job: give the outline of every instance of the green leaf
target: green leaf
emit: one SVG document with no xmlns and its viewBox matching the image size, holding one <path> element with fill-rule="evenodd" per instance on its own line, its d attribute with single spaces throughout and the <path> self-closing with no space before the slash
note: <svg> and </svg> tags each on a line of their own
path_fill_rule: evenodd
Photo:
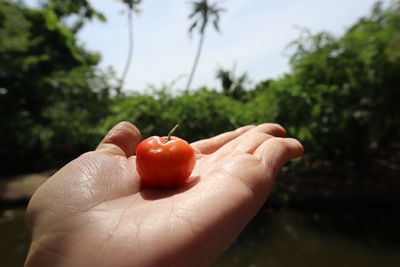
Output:
<svg viewBox="0 0 400 267">
<path fill-rule="evenodd" d="M 44 12 L 44 16 L 47 28 L 50 30 L 55 30 L 57 28 L 59 21 L 59 20 L 56 14 L 53 10 L 49 9 L 48 9 Z"/>
</svg>

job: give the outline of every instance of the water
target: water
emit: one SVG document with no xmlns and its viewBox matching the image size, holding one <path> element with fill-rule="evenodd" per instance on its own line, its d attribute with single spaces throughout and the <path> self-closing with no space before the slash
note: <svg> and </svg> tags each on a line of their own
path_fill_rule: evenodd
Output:
<svg viewBox="0 0 400 267">
<path fill-rule="evenodd" d="M 331 211 L 327 212 L 305 211 L 301 212 L 282 209 L 282 210 L 263 209 L 251 222 L 245 229 L 234 244 L 215 262 L 212 266 L 247 266 L 251 267 L 262 266 L 282 267 L 291 266 L 301 267 L 324 266 L 345 266 L 364 267 L 373 266 L 396 267 L 400 266 L 400 215 L 397 211 L 384 210 L 362 211 Z M 26 253 L 27 236 L 25 231 L 24 212 L 23 208 L 0 210 L 0 266 L 22 266 Z"/>
<path fill-rule="evenodd" d="M 25 208 L 15 208 L 13 209 L 0 209 L 0 266 L 14 267 L 18 267 L 22 266 L 24 261 L 27 249 L 27 236 L 24 217 L 25 215 Z"/>
<path fill-rule="evenodd" d="M 268 266 L 272 267 L 291 266 L 299 267 L 304 266 L 343 266 L 362 267 L 374 266 L 396 267 L 400 266 L 400 216 L 398 212 L 384 210 L 376 211 L 341 211 L 317 212 L 313 211 L 301 212 L 286 210 L 266 210 L 260 212 L 246 228 L 235 243 L 215 262 L 214 266 Z"/>
</svg>

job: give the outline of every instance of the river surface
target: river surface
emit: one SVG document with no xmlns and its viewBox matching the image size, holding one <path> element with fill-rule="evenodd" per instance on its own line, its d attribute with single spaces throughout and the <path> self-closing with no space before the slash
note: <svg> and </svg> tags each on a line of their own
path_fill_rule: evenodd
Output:
<svg viewBox="0 0 400 267">
<path fill-rule="evenodd" d="M 366 267 L 371 266 L 400 267 L 400 212 L 389 210 L 357 211 L 303 211 L 302 212 L 283 209 L 263 209 L 250 223 L 231 247 L 215 262 L 212 266 L 247 266 L 251 267 L 262 266 L 282 267 L 291 266 L 301 267 L 326 266 L 324 267 L 337 266 Z M 0 209 L 0 266 L 22 266 L 26 253 L 27 236 L 25 228 L 23 208 Z"/>
</svg>

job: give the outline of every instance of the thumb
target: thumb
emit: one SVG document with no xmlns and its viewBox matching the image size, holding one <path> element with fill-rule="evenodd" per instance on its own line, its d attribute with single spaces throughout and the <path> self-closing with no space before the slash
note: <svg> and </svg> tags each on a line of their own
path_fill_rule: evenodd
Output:
<svg viewBox="0 0 400 267">
<path fill-rule="evenodd" d="M 110 154 L 128 157 L 132 156 L 135 152 L 137 146 L 140 141 L 141 137 L 140 131 L 132 124 L 128 122 L 124 121 L 119 123 L 110 130 L 97 147 L 96 151 Z"/>
</svg>

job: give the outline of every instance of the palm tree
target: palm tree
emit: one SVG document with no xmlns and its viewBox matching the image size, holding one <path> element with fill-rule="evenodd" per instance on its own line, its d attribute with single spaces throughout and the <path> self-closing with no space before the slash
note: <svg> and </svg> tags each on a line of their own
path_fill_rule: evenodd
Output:
<svg viewBox="0 0 400 267">
<path fill-rule="evenodd" d="M 129 70 L 132 58 L 133 52 L 133 43 L 134 45 L 133 38 L 133 13 L 139 13 L 140 11 L 137 6 L 141 3 L 142 0 L 122 0 L 123 3 L 127 4 L 129 9 L 128 12 L 128 28 L 129 44 L 127 60 L 124 69 L 121 79 L 121 87 L 122 87 L 124 83 Z"/>
<path fill-rule="evenodd" d="M 189 30 L 190 35 L 197 28 L 200 36 L 198 47 L 194 63 L 193 64 L 191 72 L 189 76 L 186 88 L 187 90 L 189 89 L 194 76 L 201 53 L 204 40 L 205 32 L 207 26 L 209 21 L 212 21 L 214 27 L 216 31 L 220 32 L 219 26 L 220 12 L 225 11 L 224 9 L 217 7 L 217 2 L 209 4 L 208 0 L 201 0 L 190 3 L 192 4 L 192 11 L 189 16 L 189 19 L 193 20 Z"/>
</svg>

